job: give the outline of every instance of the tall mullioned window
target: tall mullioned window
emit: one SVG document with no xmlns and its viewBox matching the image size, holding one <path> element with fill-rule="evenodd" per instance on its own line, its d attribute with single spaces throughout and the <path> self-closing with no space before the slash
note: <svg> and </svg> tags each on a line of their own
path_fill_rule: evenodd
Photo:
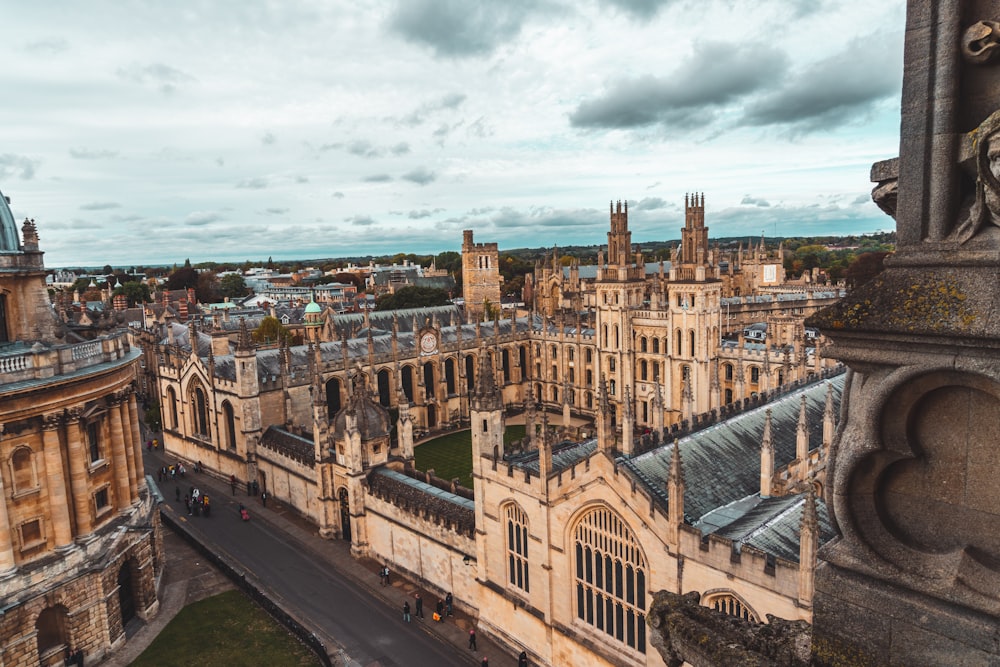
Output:
<svg viewBox="0 0 1000 667">
<path fill-rule="evenodd" d="M 644 653 L 646 648 L 645 614 L 647 566 L 639 544 L 631 531 L 621 518 L 609 509 L 599 508 L 591 511 L 581 518 L 573 528 L 576 590 L 576 612 L 579 619 L 632 648 Z"/>
<path fill-rule="evenodd" d="M 100 429 L 100 424 L 95 421 L 87 422 L 86 429 L 88 446 L 90 457 L 90 462 L 94 463 L 102 459 L 99 433 Z"/>
<path fill-rule="evenodd" d="M 505 508 L 506 537 L 508 562 L 508 580 L 511 585 L 525 592 L 529 591 L 528 551 L 528 524 L 527 517 L 521 508 L 511 502 Z"/>
</svg>

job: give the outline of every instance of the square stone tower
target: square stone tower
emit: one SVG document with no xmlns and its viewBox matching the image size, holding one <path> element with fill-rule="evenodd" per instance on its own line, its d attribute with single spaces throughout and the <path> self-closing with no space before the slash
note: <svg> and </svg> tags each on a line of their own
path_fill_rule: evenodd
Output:
<svg viewBox="0 0 1000 667">
<path fill-rule="evenodd" d="M 499 260 L 498 245 L 494 243 L 473 243 L 473 230 L 464 230 L 463 235 L 462 255 L 463 267 L 463 294 L 466 308 L 470 313 L 483 314 L 487 303 L 496 308 L 500 308 L 501 292 L 500 287 L 502 280 L 499 271 Z"/>
</svg>

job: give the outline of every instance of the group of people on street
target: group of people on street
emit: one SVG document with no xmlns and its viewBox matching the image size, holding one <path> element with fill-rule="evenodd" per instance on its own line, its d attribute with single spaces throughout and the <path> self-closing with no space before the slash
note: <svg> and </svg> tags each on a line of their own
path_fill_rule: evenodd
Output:
<svg viewBox="0 0 1000 667">
<path fill-rule="evenodd" d="M 178 462 L 174 464 L 165 465 L 158 469 L 157 473 L 158 481 L 161 482 L 183 478 L 186 472 L 186 469 L 182 463 Z"/>
<path fill-rule="evenodd" d="M 191 486 L 189 492 L 183 496 L 188 516 L 197 516 L 202 515 L 209 518 L 211 505 L 208 495 L 203 493 L 198 488 Z M 175 492 L 179 499 L 180 490 L 180 486 L 175 487 Z"/>
</svg>

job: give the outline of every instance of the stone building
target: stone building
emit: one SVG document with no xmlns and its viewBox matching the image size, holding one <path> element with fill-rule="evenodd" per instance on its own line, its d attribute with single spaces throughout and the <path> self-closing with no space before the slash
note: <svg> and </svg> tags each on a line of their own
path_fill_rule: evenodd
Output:
<svg viewBox="0 0 1000 667">
<path fill-rule="evenodd" d="M 126 626 L 155 614 L 158 608 L 156 584 L 163 567 L 158 514 L 146 485 L 134 386 L 139 349 L 130 347 L 123 332 L 102 333 L 82 342 L 70 342 L 49 301 L 35 223 L 25 220 L 21 244 L 7 201 L 0 200 L 0 559 L 0 638 L 0 665 L 61 665 L 68 649 L 82 650 L 89 664 L 126 641 Z"/>
<path fill-rule="evenodd" d="M 689 197 L 683 247 L 673 263 L 650 274 L 632 246 L 626 206 L 613 207 L 607 246 L 592 277 L 579 283 L 586 313 L 538 312 L 489 319 L 454 307 L 338 315 L 311 302 L 304 311 L 305 344 L 254 347 L 245 320 L 231 345 L 227 333 L 174 324 L 143 333 L 148 359 L 154 361 L 167 452 L 222 477 L 254 482 L 310 519 L 324 537 L 349 540 L 354 553 L 383 560 L 478 614 L 480 627 L 512 648 L 527 650 L 539 664 L 657 665 L 658 656 L 645 650 L 644 604 L 654 587 L 707 592 L 704 602 L 742 617 L 764 620 L 767 614 L 810 619 L 815 548 L 831 535 L 824 504 L 810 499 L 821 494 L 842 379 L 801 334 L 802 313 L 835 299 L 796 292 L 768 304 L 795 324 L 781 344 L 722 345 L 724 272 L 707 242 L 703 197 Z M 469 427 L 473 432 L 474 490 L 413 469 L 414 445 L 425 433 Z M 577 577 L 577 538 L 582 553 L 604 548 L 610 570 Z M 530 436 L 518 444 L 503 444 L 503 424 L 514 417 L 525 422 Z"/>
<path fill-rule="evenodd" d="M 494 243 L 474 243 L 472 230 L 463 230 L 462 262 L 463 295 L 466 307 L 471 313 L 480 314 L 484 312 L 486 304 L 490 304 L 495 308 L 499 309 L 501 301 L 501 285 L 502 279 L 499 272 L 499 258 L 498 245 Z"/>
</svg>

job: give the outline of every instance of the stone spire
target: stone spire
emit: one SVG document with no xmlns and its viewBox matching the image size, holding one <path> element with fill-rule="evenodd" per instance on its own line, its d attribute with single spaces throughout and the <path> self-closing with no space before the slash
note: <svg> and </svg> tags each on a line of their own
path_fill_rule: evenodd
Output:
<svg viewBox="0 0 1000 667">
<path fill-rule="evenodd" d="M 236 349 L 241 352 L 246 352 L 253 349 L 251 336 L 248 330 L 245 317 L 240 317 L 239 332 Z"/>
<path fill-rule="evenodd" d="M 760 489 L 759 491 L 761 498 L 766 498 L 771 496 L 773 484 L 774 460 L 775 455 L 772 434 L 772 410 L 767 408 L 764 429 L 761 442 L 760 461 Z"/>
<path fill-rule="evenodd" d="M 598 449 L 602 451 L 606 451 L 610 452 L 614 447 L 614 436 L 611 430 L 611 417 L 610 412 L 612 408 L 609 404 L 607 392 L 607 380 L 602 372 L 599 388 L 598 406 L 596 423 L 598 440 Z"/>
<path fill-rule="evenodd" d="M 489 353 L 483 352 L 479 358 L 479 367 L 472 399 L 476 410 L 480 411 L 499 410 L 503 408 L 502 399 L 496 383 L 492 364 Z"/>
<path fill-rule="evenodd" d="M 804 394 L 801 399 L 799 417 L 797 426 L 796 449 L 796 458 L 800 463 L 804 476 L 807 465 L 809 446 L 809 434 L 808 427 L 806 398 Z"/>
<path fill-rule="evenodd" d="M 822 439 L 822 450 L 824 457 L 828 455 L 835 435 L 836 421 L 836 417 L 834 409 L 833 385 L 828 382 L 827 389 L 823 420 Z"/>
<path fill-rule="evenodd" d="M 548 414 L 542 413 L 541 433 L 538 439 L 539 471 L 539 476 L 544 482 L 552 470 L 552 449 L 549 434 Z"/>
<path fill-rule="evenodd" d="M 622 441 L 621 448 L 622 452 L 628 455 L 632 454 L 635 450 L 634 443 L 634 426 L 635 420 L 632 405 L 631 392 L 629 387 L 625 385 L 623 394 L 621 427 L 622 431 Z"/>
<path fill-rule="evenodd" d="M 814 578 L 813 573 L 816 567 L 819 542 L 819 529 L 815 495 L 811 484 L 807 491 L 803 506 L 800 524 L 799 565 L 799 575 L 798 596 L 800 605 L 811 608 L 814 592 Z"/>
<path fill-rule="evenodd" d="M 684 521 L 684 496 L 685 484 L 679 444 L 679 440 L 675 439 L 673 446 L 670 469 L 667 481 L 668 507 L 668 544 L 674 545 L 675 549 L 679 541 L 679 530 Z"/>
<path fill-rule="evenodd" d="M 688 423 L 689 429 L 693 424 L 693 394 L 690 375 L 684 379 L 682 390 L 682 416 Z"/>
</svg>

